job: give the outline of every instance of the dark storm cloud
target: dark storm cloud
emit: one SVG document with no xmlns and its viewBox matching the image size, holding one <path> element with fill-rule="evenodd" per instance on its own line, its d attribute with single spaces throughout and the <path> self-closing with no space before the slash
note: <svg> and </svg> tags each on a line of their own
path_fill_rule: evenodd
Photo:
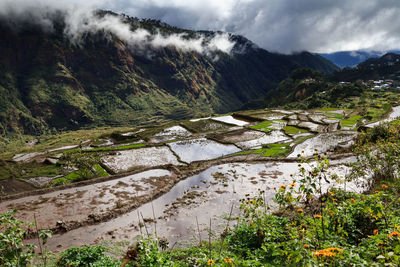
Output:
<svg viewBox="0 0 400 267">
<path fill-rule="evenodd" d="M 159 19 L 175 26 L 194 29 L 222 30 L 244 35 L 259 45 L 269 50 L 287 53 L 305 50 L 317 52 L 329 52 L 341 50 L 374 49 L 383 50 L 400 48 L 400 0 L 228 0 L 224 1 L 208 0 L 104 0 L 95 1 L 91 0 L 84 3 L 91 8 L 104 8 L 143 18 L 150 18 Z M 41 5 L 64 7 L 82 2 L 77 0 L 69 0 L 59 1 L 41 0 Z M 20 12 L 30 3 L 40 1 L 4 0 L 14 4 Z"/>
<path fill-rule="evenodd" d="M 178 0 L 167 1 L 161 0 L 143 1 L 139 0 L 120 0 L 106 3 L 110 6 L 122 11 L 141 17 L 150 17 L 159 19 L 176 26 L 198 29 L 224 30 L 244 35 L 266 49 L 283 52 L 289 52 L 305 50 L 320 52 L 328 52 L 340 50 L 373 49 L 389 49 L 400 48 L 400 1 L 396 0 L 231 0 L 225 1 L 203 0 L 182 1 Z"/>
</svg>

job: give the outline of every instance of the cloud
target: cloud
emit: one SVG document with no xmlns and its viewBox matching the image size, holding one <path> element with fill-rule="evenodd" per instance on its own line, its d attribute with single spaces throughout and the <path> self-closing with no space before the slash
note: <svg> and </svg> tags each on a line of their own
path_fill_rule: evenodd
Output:
<svg viewBox="0 0 400 267">
<path fill-rule="evenodd" d="M 363 49 L 378 50 L 399 49 L 400 43 L 400 1 L 396 0 L 322 0 L 231 0 L 225 1 L 203 0 L 117 0 L 109 3 L 104 3 L 105 6 L 141 17 L 150 17 L 160 19 L 175 26 L 199 29 L 220 30 L 237 33 L 245 36 L 260 46 L 269 50 L 287 53 L 305 50 L 316 52 L 330 52 L 342 50 L 354 50 Z"/>
<path fill-rule="evenodd" d="M 220 30 L 243 35 L 267 50 L 285 53 L 307 50 L 313 52 L 331 52 L 345 50 L 379 50 L 400 49 L 400 1 L 395 0 L 291 0 L 200 0 L 89 0 L 84 2 L 88 8 L 101 8 L 123 13 L 141 18 L 150 18 L 157 19 L 178 27 L 200 30 Z M 0 4 L 0 14 L 5 12 L 4 6 L 6 2 L 22 14 L 28 3 L 38 2 L 37 7 L 50 6 L 65 9 L 75 7 L 83 1 L 75 0 L 12 0 L 2 0 Z M 156 37 L 154 43 L 168 43 L 185 47 L 198 47 L 198 43 L 181 43 L 182 38 L 176 37 L 163 40 Z M 214 39 L 214 43 L 218 43 L 223 47 L 223 43 Z"/>
<path fill-rule="evenodd" d="M 194 37 L 190 37 L 185 33 L 181 33 L 163 34 L 159 31 L 154 34 L 142 28 L 132 30 L 130 25 L 122 21 L 122 17 L 109 14 L 102 16 L 96 15 L 96 10 L 94 5 L 87 5 L 83 6 L 72 3 L 62 2 L 58 4 L 48 3 L 44 1 L 36 1 L 37 5 L 30 6 L 29 4 L 15 6 L 9 1 L 0 14 L 0 16 L 6 19 L 12 26 L 18 27 L 18 22 L 34 22 L 42 26 L 46 31 L 53 31 L 53 19 L 58 16 L 63 16 L 66 26 L 64 32 L 67 37 L 73 42 L 77 44 L 81 43 L 83 37 L 88 33 L 103 32 L 111 38 L 111 34 L 124 41 L 136 51 L 143 51 L 149 48 L 159 48 L 172 46 L 183 51 L 194 51 L 200 53 L 211 55 L 214 51 L 221 51 L 225 53 L 230 53 L 235 43 L 230 40 L 229 34 L 223 33 L 217 33 L 213 35 L 206 36 L 200 33 Z"/>
</svg>

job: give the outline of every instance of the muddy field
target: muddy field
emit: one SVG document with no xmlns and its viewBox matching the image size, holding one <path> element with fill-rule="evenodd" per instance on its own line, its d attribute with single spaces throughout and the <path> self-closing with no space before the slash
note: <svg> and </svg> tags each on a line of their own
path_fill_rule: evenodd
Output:
<svg viewBox="0 0 400 267">
<path fill-rule="evenodd" d="M 272 197 L 279 185 L 288 185 L 292 180 L 291 175 L 296 176 L 300 159 L 298 155 L 311 156 L 316 152 L 329 152 L 332 158 L 337 151 L 350 145 L 357 132 L 338 130 L 339 120 L 334 118 L 332 114 L 342 115 L 343 110 L 335 110 L 312 112 L 274 110 L 272 111 L 247 111 L 240 115 L 246 118 L 242 120 L 234 116 L 226 116 L 196 119 L 153 131 L 148 129 L 122 133 L 121 136 L 134 136 L 144 147 L 130 148 L 107 143 L 107 149 L 101 150 L 101 164 L 112 173 L 122 173 L 122 175 L 109 177 L 100 182 L 95 182 L 60 190 L 55 189 L 48 193 L 39 192 L 23 197 L 13 197 L 0 203 L 0 212 L 14 209 L 18 210 L 18 218 L 31 222 L 35 214 L 41 229 L 52 229 L 57 233 L 48 243 L 50 250 L 62 250 L 72 245 L 93 244 L 105 239 L 116 240 L 131 240 L 140 234 L 149 234 L 167 237 L 171 244 L 178 242 L 182 244 L 195 238 L 196 216 L 203 231 L 211 218 L 214 230 L 227 223 L 223 218 L 233 206 L 233 213 L 238 214 L 239 200 L 263 192 L 262 197 L 273 207 Z M 9 194 L 33 190 L 34 187 L 21 180 L 0 180 L 0 190 Z M 257 149 L 262 149 L 271 144 L 283 144 L 292 150 L 285 155 L 273 159 L 252 152 Z M 338 174 L 342 179 L 349 171 L 346 163 L 354 161 L 354 157 L 348 156 L 332 161 L 330 172 Z M 21 162 L 30 161 L 44 154 L 48 156 L 61 151 L 56 148 L 54 151 L 38 152 L 14 155 L 14 161 Z M 346 189 L 356 191 L 363 190 L 360 185 L 346 183 Z M 388 119 L 395 119 L 400 111 L 397 106 Z M 343 186 L 331 180 L 330 185 Z M 131 170 L 136 170 L 136 174 L 128 174 Z M 152 132 L 150 136 L 145 136 L 147 132 Z M 323 184 L 324 190 L 329 184 Z"/>
</svg>

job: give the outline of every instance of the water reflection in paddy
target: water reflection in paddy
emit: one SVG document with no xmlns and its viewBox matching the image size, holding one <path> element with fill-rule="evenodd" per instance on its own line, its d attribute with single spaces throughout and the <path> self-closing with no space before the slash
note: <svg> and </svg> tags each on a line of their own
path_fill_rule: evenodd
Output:
<svg viewBox="0 0 400 267">
<path fill-rule="evenodd" d="M 194 161 L 205 160 L 213 159 L 240 151 L 240 149 L 233 145 L 229 145 L 221 144 L 217 142 L 203 138 L 197 138 L 199 139 L 186 140 L 174 142 L 168 144 L 175 153 L 179 156 L 182 161 L 189 163 Z"/>
<path fill-rule="evenodd" d="M 108 222 L 81 228 L 68 232 L 63 235 L 57 235 L 49 241 L 49 246 L 54 249 L 60 244 L 67 246 L 99 242 L 104 239 L 123 240 L 132 240 L 140 233 L 138 215 L 148 219 L 153 218 L 152 211 L 152 205 L 157 218 L 157 235 L 167 237 L 170 243 L 187 241 L 197 236 L 196 227 L 196 216 L 202 229 L 203 239 L 208 235 L 205 230 L 211 217 L 213 230 L 221 230 L 226 223 L 221 216 L 228 213 L 232 204 L 234 208 L 233 214 L 238 215 L 239 200 L 249 195 L 254 196 L 261 190 L 265 190 L 264 197 L 268 204 L 272 204 L 272 199 L 275 193 L 274 189 L 283 184 L 287 185 L 292 182 L 290 174 L 295 174 L 298 169 L 298 163 L 278 163 L 256 164 L 234 163 L 215 166 L 182 181 L 175 185 L 172 190 L 150 203 L 144 205 L 134 211 L 121 216 Z M 345 166 L 336 166 L 330 170 L 343 178 L 350 169 Z M 356 191 L 361 189 L 352 184 L 347 184 L 347 188 Z M 148 222 L 146 227 L 153 234 L 154 225 Z M 324 184 L 324 190 L 333 183 L 328 184 Z M 142 232 L 146 232 L 143 227 Z"/>
</svg>

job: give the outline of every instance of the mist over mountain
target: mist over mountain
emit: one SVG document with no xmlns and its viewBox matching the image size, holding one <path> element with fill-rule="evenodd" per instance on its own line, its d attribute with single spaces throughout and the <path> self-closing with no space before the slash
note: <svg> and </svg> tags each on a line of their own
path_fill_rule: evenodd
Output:
<svg viewBox="0 0 400 267">
<path fill-rule="evenodd" d="M 327 72 L 338 69 L 332 63 L 317 55 L 305 53 L 290 56 L 272 53 L 260 48 L 244 37 L 227 33 L 206 31 L 194 31 L 177 28 L 155 20 L 139 19 L 106 11 L 97 11 L 89 16 L 85 13 L 76 21 L 71 22 L 71 16 L 61 11 L 42 14 L 39 20 L 37 15 L 19 17 L 1 16 L 0 23 L 0 129 L 1 134 L 18 133 L 40 134 L 49 130 L 72 129 L 104 125 L 132 125 L 187 118 L 197 115 L 228 112 L 239 109 L 250 100 L 259 98 L 289 75 L 292 70 L 301 67 L 308 67 Z"/>
</svg>

